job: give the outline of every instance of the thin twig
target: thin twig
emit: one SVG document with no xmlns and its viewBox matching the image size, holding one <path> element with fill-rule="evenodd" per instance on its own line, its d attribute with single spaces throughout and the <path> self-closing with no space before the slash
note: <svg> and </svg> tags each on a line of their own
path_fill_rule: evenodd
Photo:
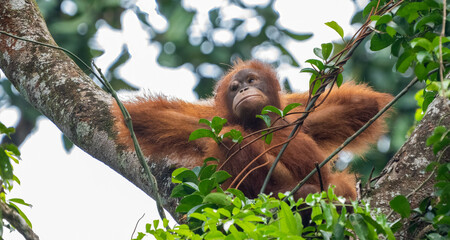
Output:
<svg viewBox="0 0 450 240">
<path fill-rule="evenodd" d="M 135 225 L 134 229 L 131 236 L 131 238 L 132 240 L 135 233 L 139 223 L 144 217 L 145 216 L 145 212 L 138 220 Z"/>
<path fill-rule="evenodd" d="M 318 174 L 320 186 L 320 190 L 321 192 L 324 191 L 323 181 L 322 178 L 320 168 L 318 163 L 316 161 L 315 166 Z"/>
</svg>

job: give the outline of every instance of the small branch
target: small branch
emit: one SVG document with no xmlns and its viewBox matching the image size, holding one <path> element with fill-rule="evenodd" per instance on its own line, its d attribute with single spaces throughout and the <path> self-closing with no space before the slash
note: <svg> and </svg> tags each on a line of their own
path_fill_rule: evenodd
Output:
<svg viewBox="0 0 450 240">
<path fill-rule="evenodd" d="M 20 215 L 15 209 L 9 206 L 5 203 L 2 201 L 0 201 L 0 208 L 3 218 L 5 219 L 25 237 L 25 239 L 30 240 L 39 240 L 39 236 L 36 235 L 31 228 Z"/>
<path fill-rule="evenodd" d="M 321 192 L 324 191 L 323 181 L 322 178 L 319 165 L 316 161 L 315 166 L 318 174 L 320 186 L 320 190 Z"/>
<path fill-rule="evenodd" d="M 145 212 L 138 220 L 135 225 L 134 229 L 131 236 L 131 239 L 133 239 L 133 235 L 135 234 L 137 228 L 140 221 L 144 218 L 145 214 Z"/>
</svg>

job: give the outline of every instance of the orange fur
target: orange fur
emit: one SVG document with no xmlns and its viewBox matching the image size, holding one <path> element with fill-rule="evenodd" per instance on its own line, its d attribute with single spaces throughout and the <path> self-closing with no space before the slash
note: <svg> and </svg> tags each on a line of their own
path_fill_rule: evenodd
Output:
<svg viewBox="0 0 450 240">
<path fill-rule="evenodd" d="M 204 158 L 213 156 L 221 160 L 221 167 L 235 177 L 248 165 L 250 166 L 245 173 L 256 167 L 266 164 L 252 171 L 239 187 L 248 197 L 256 197 L 271 164 L 265 163 L 273 162 L 281 147 L 273 148 L 257 159 L 254 158 L 270 148 L 260 139 L 238 152 L 227 162 L 223 164 L 230 152 L 210 139 L 204 139 L 188 142 L 189 135 L 193 130 L 206 127 L 197 123 L 200 118 L 211 119 L 214 115 L 227 118 L 228 122 L 223 131 L 234 129 L 242 131 L 244 137 L 252 132 L 241 125 L 231 111 L 226 96 L 230 82 L 235 74 L 244 69 L 254 69 L 264 73 L 270 87 L 267 94 L 272 104 L 283 107 L 294 102 L 304 103 L 295 111 L 303 111 L 309 94 L 280 94 L 280 87 L 275 73 L 271 67 L 257 61 L 239 61 L 223 78 L 218 84 L 213 102 L 202 104 L 190 103 L 176 99 L 170 100 L 163 96 L 139 98 L 125 105 L 132 117 L 135 132 L 145 154 L 163 158 L 167 156 L 175 161 L 174 165 L 189 167 L 201 165 Z M 376 114 L 392 97 L 388 94 L 375 92 L 367 86 L 348 83 L 337 89 L 333 89 L 326 100 L 307 118 L 299 133 L 290 143 L 270 180 L 266 192 L 280 192 L 289 191 L 332 151 Z M 331 167 L 327 165 L 321 169 L 322 180 L 325 186 L 332 184 L 337 186 L 336 193 L 345 197 L 356 199 L 355 177 L 345 172 L 339 173 L 332 172 Z M 368 144 L 374 143 L 384 131 L 383 116 L 346 148 L 360 153 Z M 117 142 L 132 150 L 132 143 L 118 107 L 114 104 L 111 110 L 117 119 L 116 126 L 118 133 Z M 319 179 L 316 173 L 296 195 L 297 198 L 320 190 Z M 271 146 L 284 143 L 293 127 L 288 127 L 274 133 Z M 254 137 L 259 138 L 259 134 L 244 140 L 241 146 L 251 141 Z M 225 140 L 224 144 L 231 146 L 230 140 Z M 285 124 L 285 121 L 278 121 L 277 125 Z M 295 116 L 290 116 L 287 121 L 292 120 Z"/>
</svg>

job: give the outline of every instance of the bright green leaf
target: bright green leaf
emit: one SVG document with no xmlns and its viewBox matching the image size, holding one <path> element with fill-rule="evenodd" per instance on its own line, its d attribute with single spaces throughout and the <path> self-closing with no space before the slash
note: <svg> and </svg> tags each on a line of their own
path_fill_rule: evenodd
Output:
<svg viewBox="0 0 450 240">
<path fill-rule="evenodd" d="M 336 31 L 341 37 L 342 38 L 344 38 L 344 32 L 341 26 L 338 25 L 335 21 L 331 21 L 331 22 L 324 23 L 328 26 Z"/>
<path fill-rule="evenodd" d="M 266 106 L 262 109 L 261 114 L 267 114 L 271 112 L 275 113 L 276 114 L 281 117 L 283 117 L 283 112 L 279 109 L 273 106 L 269 105 L 267 106 Z"/>
<path fill-rule="evenodd" d="M 203 203 L 211 203 L 216 204 L 220 206 L 227 206 L 231 204 L 231 198 L 226 195 L 227 194 L 214 192 L 209 194 L 203 199 Z"/>
<path fill-rule="evenodd" d="M 322 70 L 324 70 L 324 65 L 322 61 L 314 59 L 309 59 L 304 62 L 306 62 L 311 64 L 317 67 L 319 71 Z"/>
<path fill-rule="evenodd" d="M 411 41 L 411 48 L 420 47 L 424 49 L 429 52 L 431 52 L 433 49 L 432 43 L 427 39 L 425 38 L 416 38 Z"/>
<path fill-rule="evenodd" d="M 189 141 L 192 141 L 200 138 L 207 137 L 211 138 L 216 139 L 216 137 L 213 131 L 206 129 L 197 129 L 191 133 L 189 137 Z"/>
<path fill-rule="evenodd" d="M 333 44 L 331 43 L 324 43 L 326 44 L 321 44 L 322 50 L 322 54 L 323 58 L 321 59 L 327 60 L 331 54 L 333 49 Z"/>
</svg>

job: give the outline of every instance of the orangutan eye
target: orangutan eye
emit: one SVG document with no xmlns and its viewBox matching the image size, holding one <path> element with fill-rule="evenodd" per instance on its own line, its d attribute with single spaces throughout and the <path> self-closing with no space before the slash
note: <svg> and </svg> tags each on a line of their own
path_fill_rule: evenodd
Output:
<svg viewBox="0 0 450 240">
<path fill-rule="evenodd" d="M 253 83 L 255 80 L 256 79 L 250 78 L 248 81 L 248 83 Z"/>
<path fill-rule="evenodd" d="M 237 90 L 239 86 L 238 82 L 232 82 L 230 85 L 230 91 L 236 91 Z"/>
</svg>

